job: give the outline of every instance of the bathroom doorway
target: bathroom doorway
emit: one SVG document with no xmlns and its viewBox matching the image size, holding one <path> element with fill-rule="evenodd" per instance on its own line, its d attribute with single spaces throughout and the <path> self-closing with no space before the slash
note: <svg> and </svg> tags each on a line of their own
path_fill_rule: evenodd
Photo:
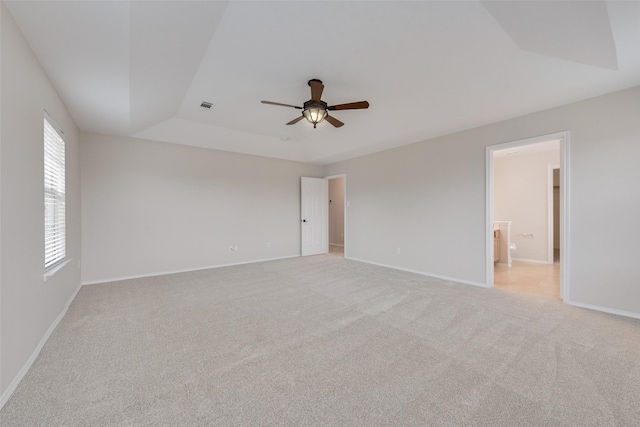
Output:
<svg viewBox="0 0 640 427">
<path fill-rule="evenodd" d="M 487 216 L 487 286 L 554 299 L 568 300 L 568 285 L 566 271 L 568 223 L 567 224 L 568 176 L 565 172 L 568 159 L 568 132 L 551 135 L 487 147 Z M 558 264 L 553 263 L 555 254 L 562 254 Z M 555 169 L 557 178 L 556 186 L 553 180 Z M 558 192 L 554 203 L 554 190 Z"/>
</svg>

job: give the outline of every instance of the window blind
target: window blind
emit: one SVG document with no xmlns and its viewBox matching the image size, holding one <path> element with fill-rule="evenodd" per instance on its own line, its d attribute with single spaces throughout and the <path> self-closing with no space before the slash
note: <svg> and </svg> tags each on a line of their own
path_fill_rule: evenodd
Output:
<svg viewBox="0 0 640 427">
<path fill-rule="evenodd" d="M 64 260 L 66 255 L 65 206 L 65 142 L 45 116 L 44 121 L 44 171 L 45 215 L 44 225 L 45 229 L 45 271 Z"/>
</svg>

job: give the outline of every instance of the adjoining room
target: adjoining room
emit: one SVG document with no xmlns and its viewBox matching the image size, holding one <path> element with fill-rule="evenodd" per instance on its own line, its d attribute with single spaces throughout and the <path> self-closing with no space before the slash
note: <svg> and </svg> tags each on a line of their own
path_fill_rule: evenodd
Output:
<svg viewBox="0 0 640 427">
<path fill-rule="evenodd" d="M 345 176 L 329 177 L 329 239 L 330 253 L 345 255 L 345 241 L 344 237 L 345 223 L 345 206 L 346 202 L 345 183 Z"/>
<path fill-rule="evenodd" d="M 561 300 L 560 229 L 561 210 L 560 195 L 560 181 L 561 145 L 564 137 L 547 141 L 526 143 L 492 151 L 493 159 L 493 198 L 492 202 L 494 238 L 494 286 L 498 288 L 557 300 Z"/>
</svg>

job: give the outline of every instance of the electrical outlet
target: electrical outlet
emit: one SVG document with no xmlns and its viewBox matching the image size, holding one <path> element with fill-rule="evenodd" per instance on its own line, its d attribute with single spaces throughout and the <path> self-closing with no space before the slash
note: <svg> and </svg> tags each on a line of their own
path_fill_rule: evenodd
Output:
<svg viewBox="0 0 640 427">
<path fill-rule="evenodd" d="M 266 243 L 266 247 L 268 248 L 271 248 L 271 242 L 270 241 Z"/>
<path fill-rule="evenodd" d="M 235 245 L 234 247 L 234 251 L 238 252 L 237 251 L 239 250 L 238 245 Z"/>
<path fill-rule="evenodd" d="M 399 255 L 400 255 L 401 252 L 400 247 L 396 247 L 396 254 Z"/>
</svg>

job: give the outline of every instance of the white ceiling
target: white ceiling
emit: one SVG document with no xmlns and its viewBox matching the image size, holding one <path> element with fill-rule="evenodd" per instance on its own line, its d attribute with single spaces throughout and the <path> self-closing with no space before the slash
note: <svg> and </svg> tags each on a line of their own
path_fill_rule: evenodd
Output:
<svg viewBox="0 0 640 427">
<path fill-rule="evenodd" d="M 81 129 L 92 132 L 121 135 L 322 164 L 399 146 L 627 88 L 640 84 L 640 2 L 602 1 L 410 1 L 79 1 L 50 1 L 7 1 L 7 6 Z M 368 110 L 336 111 L 331 114 L 346 124 L 339 130 L 324 122 L 315 129 L 304 120 L 291 127 L 284 124 L 300 115 L 300 110 L 261 104 L 261 99 L 299 105 L 310 98 L 308 79 L 319 78 L 325 83 L 323 100 L 331 104 L 367 100 L 371 105 Z M 202 100 L 216 104 L 210 111 L 200 108 Z"/>
</svg>

